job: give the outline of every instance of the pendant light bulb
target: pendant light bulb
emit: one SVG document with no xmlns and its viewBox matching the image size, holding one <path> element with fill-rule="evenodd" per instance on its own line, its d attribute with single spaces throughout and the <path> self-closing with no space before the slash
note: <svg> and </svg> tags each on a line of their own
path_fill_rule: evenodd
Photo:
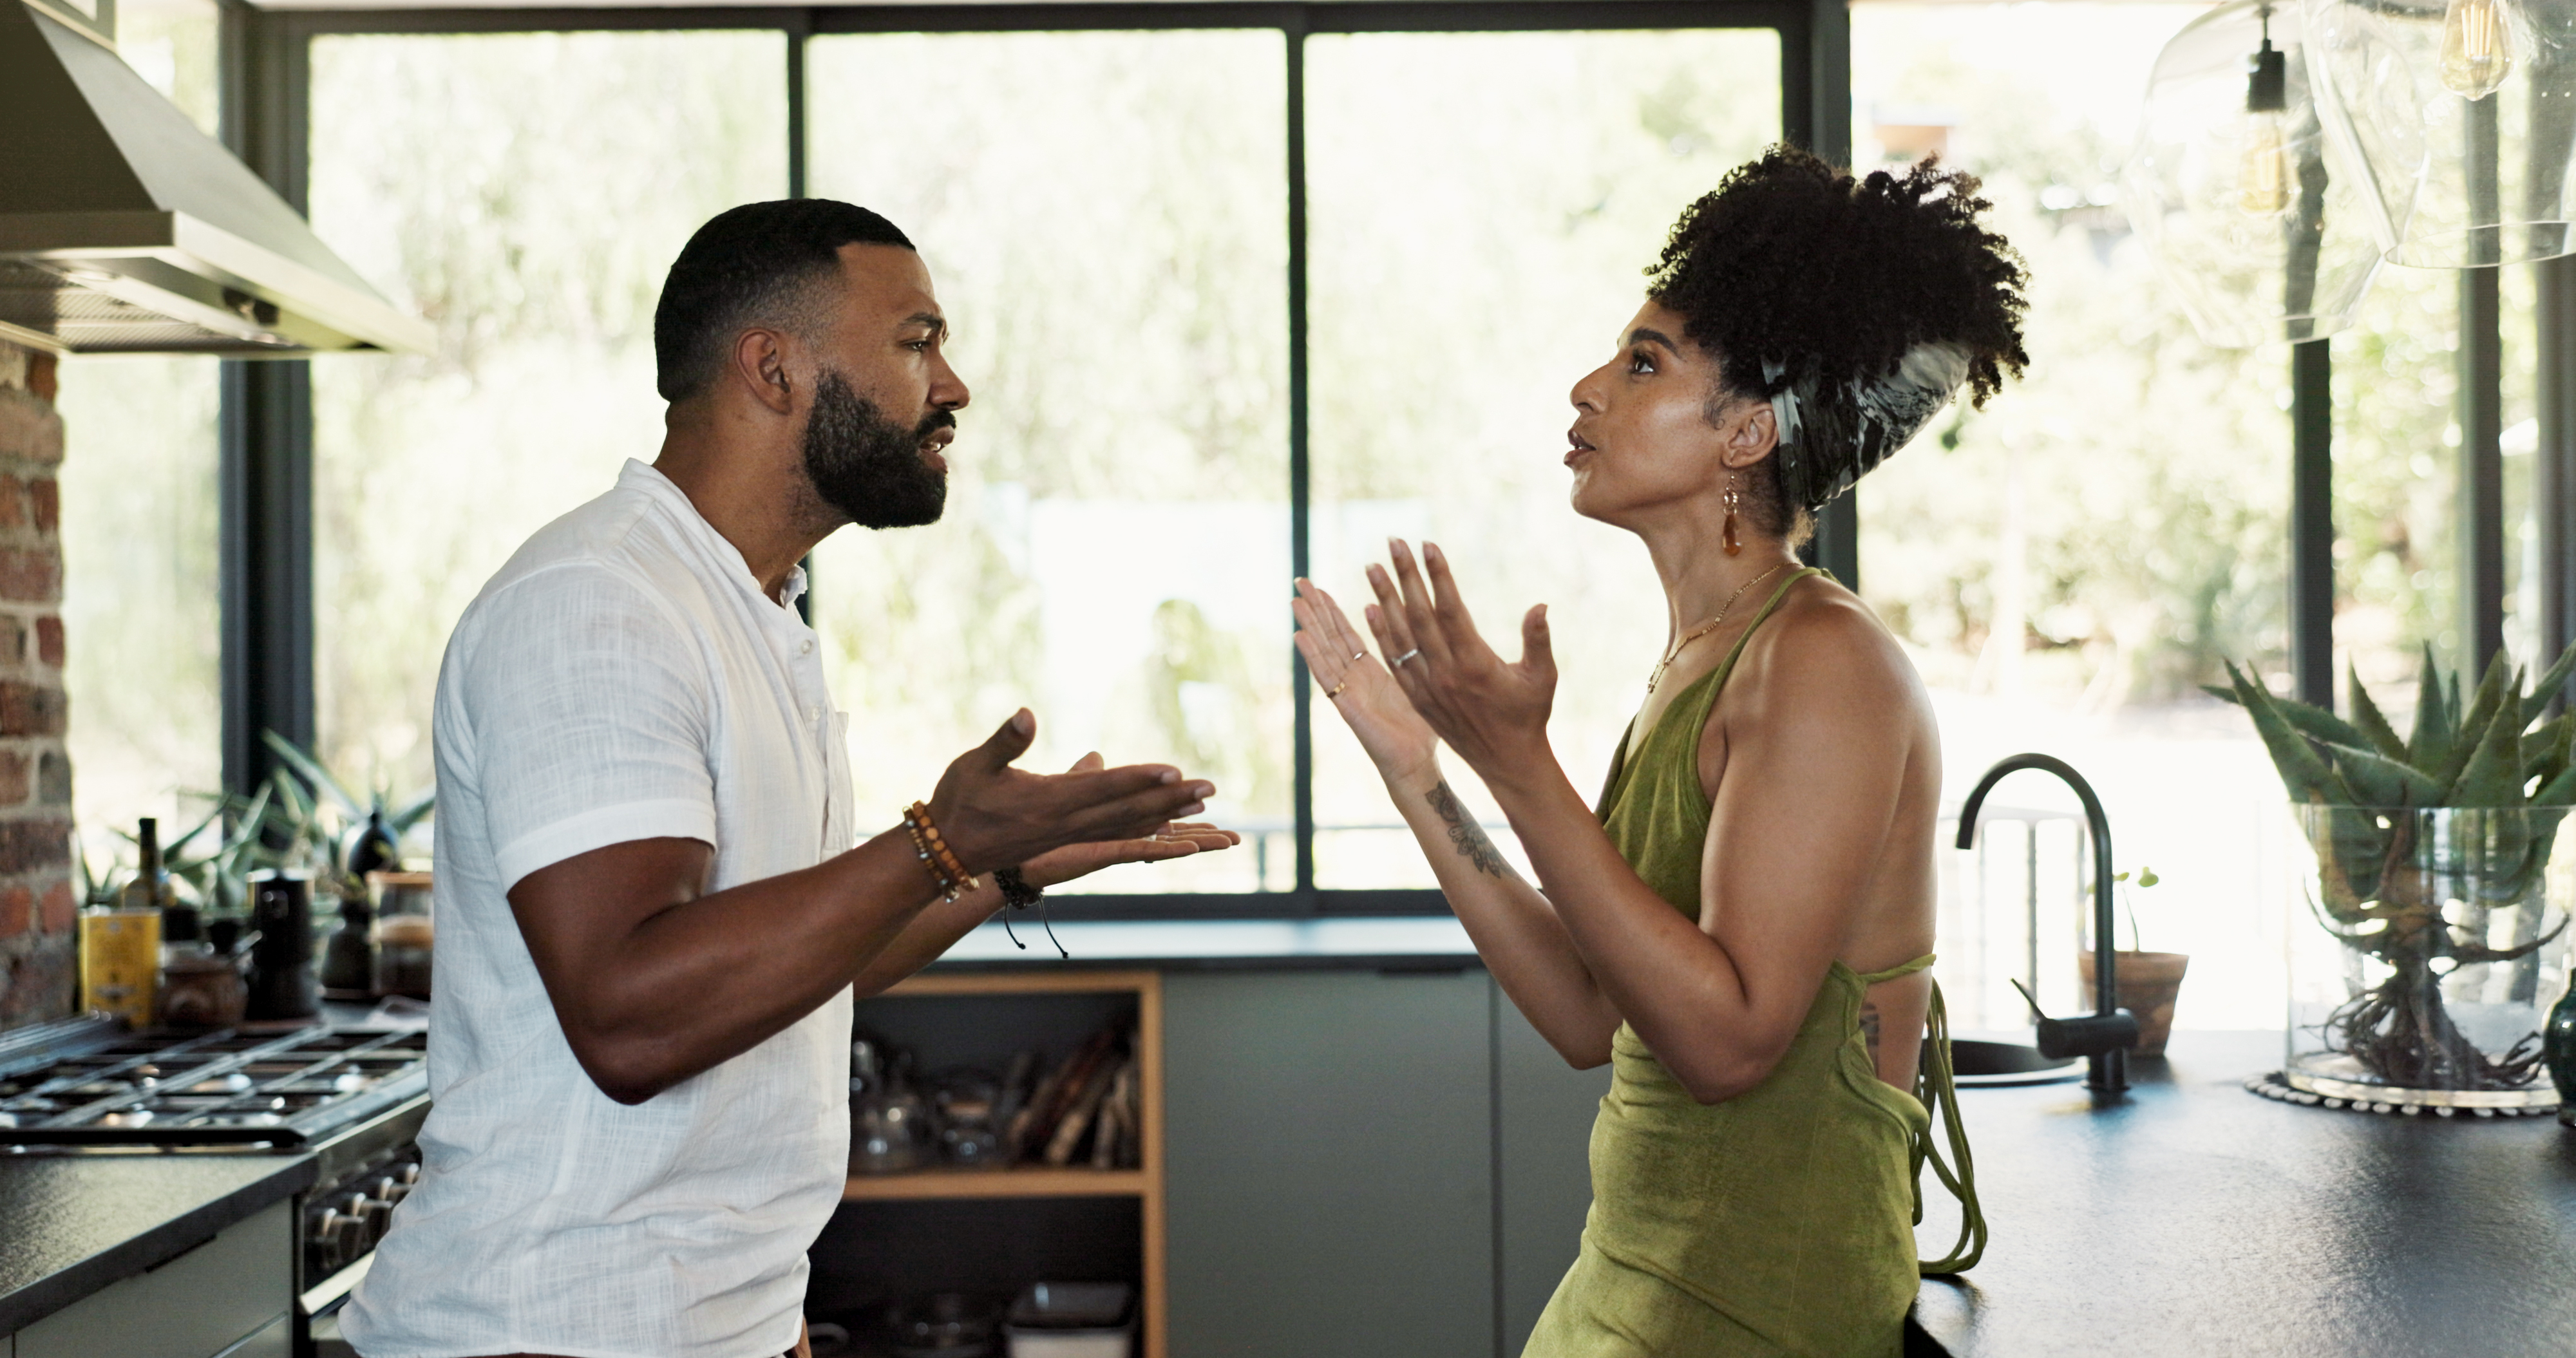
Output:
<svg viewBox="0 0 2576 1358">
<path fill-rule="evenodd" d="M 2264 16 L 2265 30 L 2260 49 L 2249 61 L 2246 109 L 2240 136 L 2241 150 L 2238 179 L 2238 206 L 2248 216 L 2269 217 L 2284 215 L 2293 201 L 2288 153 L 2286 55 L 2274 48 L 2268 36 L 2268 10 Z"/>
<path fill-rule="evenodd" d="M 2505 0 L 2448 0 L 2439 63 L 2440 81 L 2446 89 L 2473 102 L 2496 92 L 2515 66 Z"/>
<path fill-rule="evenodd" d="M 2239 175 L 2239 207 L 2247 216 L 2278 217 L 2288 211 L 2292 198 L 2285 133 L 2280 114 L 2259 112 L 2247 116 Z"/>
</svg>

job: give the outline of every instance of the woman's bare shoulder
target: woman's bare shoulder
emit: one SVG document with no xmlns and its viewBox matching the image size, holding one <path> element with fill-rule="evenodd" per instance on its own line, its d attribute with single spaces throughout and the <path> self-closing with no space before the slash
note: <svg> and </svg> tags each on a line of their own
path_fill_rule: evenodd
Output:
<svg viewBox="0 0 2576 1358">
<path fill-rule="evenodd" d="M 1928 701 L 1920 679 L 1903 648 L 1873 611 L 1852 592 L 1824 576 L 1801 581 L 1748 648 L 1743 667 L 1748 697 L 1806 703 L 1849 703 L 1882 710 L 1917 711 Z"/>
</svg>

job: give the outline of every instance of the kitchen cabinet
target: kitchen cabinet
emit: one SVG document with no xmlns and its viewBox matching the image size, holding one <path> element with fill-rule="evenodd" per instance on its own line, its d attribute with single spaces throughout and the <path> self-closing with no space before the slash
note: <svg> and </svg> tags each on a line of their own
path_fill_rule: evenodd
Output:
<svg viewBox="0 0 2576 1358">
<path fill-rule="evenodd" d="M 1493 991 L 1482 969 L 1420 973 L 1357 971 L 1224 971 L 1166 976 L 1166 1079 L 1171 1353 L 1181 1358 L 1489 1358 L 1496 1333 Z"/>
<path fill-rule="evenodd" d="M 288 1313 L 293 1297 L 294 1214 L 290 1203 L 280 1202 L 225 1230 L 204 1243 L 156 1267 L 113 1284 L 18 1331 L 13 1358 L 286 1358 L 292 1347 Z M 8 1340 L 0 1340 L 0 1354 L 8 1353 Z"/>
<path fill-rule="evenodd" d="M 1600 1100 L 1608 1091 L 1611 1075 L 1608 1065 L 1577 1071 L 1498 992 L 1494 1030 L 1497 1215 L 1500 1355 L 1518 1355 L 1548 1299 L 1574 1260 L 1591 1197 L 1588 1163 L 1589 1138 Z"/>
</svg>

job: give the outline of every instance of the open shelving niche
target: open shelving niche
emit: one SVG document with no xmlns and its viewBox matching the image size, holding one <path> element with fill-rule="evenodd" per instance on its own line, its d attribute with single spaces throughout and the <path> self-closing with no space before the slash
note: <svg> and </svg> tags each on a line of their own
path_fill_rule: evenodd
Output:
<svg viewBox="0 0 2576 1358">
<path fill-rule="evenodd" d="M 858 1025 L 916 1047 L 926 1071 L 971 1060 L 995 1066 L 1018 1046 L 1037 1046 L 1054 1060 L 1132 1001 L 1135 1018 L 1141 1117 L 1140 1166 L 1128 1169 L 1034 1166 L 966 1170 L 943 1168 L 847 1177 L 838 1229 L 857 1212 L 899 1214 L 931 1243 L 953 1245 L 995 1231 L 1025 1246 L 1029 1233 L 1008 1229 L 1036 1217 L 1070 1237 L 1116 1230 L 1123 1213 L 1133 1210 L 1142 1358 L 1165 1358 L 1166 1312 L 1164 1153 L 1164 1083 L 1161 976 L 1153 971 L 1033 971 L 1000 974 L 921 974 L 859 1004 Z M 816 1248 L 818 1293 L 829 1287 L 835 1229 Z M 1034 1020 L 1047 1031 L 1011 1027 Z M 946 1220 L 929 1216 L 950 1204 Z M 1045 1022 L 1050 1013 L 1072 1021 Z"/>
</svg>

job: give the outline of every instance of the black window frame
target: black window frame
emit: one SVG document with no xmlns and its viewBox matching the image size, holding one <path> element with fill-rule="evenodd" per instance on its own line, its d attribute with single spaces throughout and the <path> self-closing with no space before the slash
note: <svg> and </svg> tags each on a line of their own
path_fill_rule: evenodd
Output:
<svg viewBox="0 0 2576 1358">
<path fill-rule="evenodd" d="M 243 0 L 219 0 L 222 138 L 301 212 L 306 210 L 310 43 L 319 36 L 604 31 L 775 31 L 785 36 L 789 192 L 806 192 L 804 42 L 817 34 L 1272 28 L 1286 36 L 1287 81 L 1292 558 L 1297 572 L 1307 569 L 1308 513 L 1303 37 L 1315 34 L 1769 28 L 1779 36 L 1782 137 L 1840 162 L 1851 155 L 1850 20 L 1844 0 L 1355 0 L 1320 3 L 1237 2 L 858 5 L 795 8 L 259 9 Z M 274 767 L 258 736 L 271 729 L 308 746 L 315 736 L 312 528 L 312 416 L 309 365 L 294 360 L 224 363 L 219 468 L 224 785 L 247 792 Z M 2479 665 L 2500 641 L 2504 602 L 2498 405 L 2504 365 L 2493 269 L 2463 271 L 2458 521 L 2463 641 Z M 2333 700 L 2332 341 L 2314 340 L 2292 346 L 2288 642 L 2294 691 L 2311 702 Z M 2576 256 L 2538 264 L 2540 312 L 2532 355 L 2540 379 L 2537 478 L 2542 646 L 2552 655 L 2576 638 Z M 1293 658 L 1297 886 L 1281 893 L 1068 896 L 1059 905 L 1067 919 L 1297 918 L 1448 913 L 1437 890 L 1324 891 L 1313 886 L 1312 687 Z M 1858 587 L 1858 526 L 1851 495 L 1828 507 L 1810 557 Z"/>
<path fill-rule="evenodd" d="M 224 0 L 221 77 L 224 140 L 301 212 L 307 210 L 311 41 L 333 35 L 439 35 L 590 31 L 776 31 L 785 37 L 789 193 L 806 192 L 805 42 L 816 35 L 867 33 L 1089 32 L 1193 29 L 1278 30 L 1285 40 L 1289 273 L 1289 465 L 1293 569 L 1308 570 L 1309 512 L 1304 38 L 1318 34 L 1437 32 L 1460 33 L 1768 29 L 1779 35 L 1782 136 L 1837 161 L 1849 158 L 1849 19 L 1841 0 L 1355 0 L 1338 3 L 1193 0 L 1165 3 L 855 5 L 802 8 L 261 9 Z M 258 733 L 271 729 L 308 746 L 315 737 L 311 391 L 308 363 L 289 360 L 225 363 L 220 461 L 224 775 L 227 788 L 248 791 L 274 767 Z M 1292 651 L 1296 884 L 1290 891 L 1064 896 L 1054 910 L 1068 919 L 1291 918 L 1447 914 L 1438 890 L 1320 890 L 1314 885 L 1313 688 Z M 1847 496 L 1822 526 L 1817 555 L 1847 580 L 1857 580 L 1855 523 Z"/>
</svg>

